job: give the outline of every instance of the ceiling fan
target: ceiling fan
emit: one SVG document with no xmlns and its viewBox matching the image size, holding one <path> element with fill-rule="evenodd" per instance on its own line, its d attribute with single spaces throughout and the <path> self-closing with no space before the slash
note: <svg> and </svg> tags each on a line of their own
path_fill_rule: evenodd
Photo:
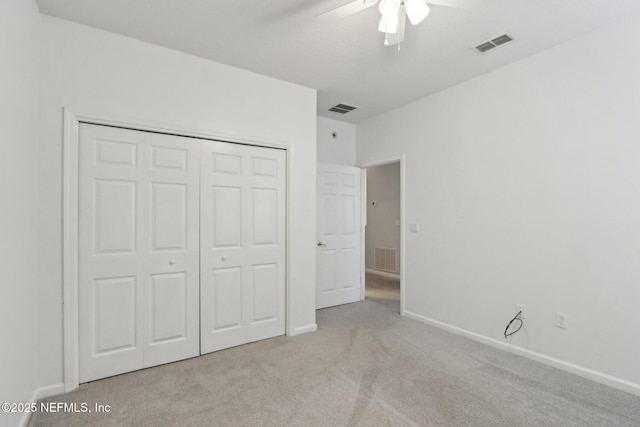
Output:
<svg viewBox="0 0 640 427">
<path fill-rule="evenodd" d="M 348 16 L 369 8 L 379 3 L 379 9 L 382 16 L 377 29 L 385 34 L 384 45 L 389 46 L 397 45 L 404 40 L 406 21 L 407 17 L 413 25 L 416 25 L 424 20 L 430 12 L 429 4 L 446 7 L 465 8 L 469 5 L 471 0 L 356 0 L 342 6 L 323 13 L 316 16 L 316 19 L 323 21 L 330 21 Z"/>
</svg>

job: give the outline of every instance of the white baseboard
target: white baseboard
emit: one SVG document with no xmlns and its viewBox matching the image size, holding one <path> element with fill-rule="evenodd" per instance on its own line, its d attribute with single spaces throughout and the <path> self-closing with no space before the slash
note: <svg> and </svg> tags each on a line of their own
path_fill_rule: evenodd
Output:
<svg viewBox="0 0 640 427">
<path fill-rule="evenodd" d="M 640 396 L 640 384 L 638 384 L 615 377 L 584 367 L 516 346 L 491 338 L 442 322 L 405 310 L 402 314 L 407 317 L 471 339 L 527 358 L 580 376 L 629 393 Z"/>
<path fill-rule="evenodd" d="M 288 336 L 295 336 L 303 334 L 312 332 L 317 331 L 317 324 L 313 324 L 295 328 L 294 327 L 293 332 Z"/>
<path fill-rule="evenodd" d="M 34 403 L 41 399 L 59 394 L 65 393 L 65 388 L 63 383 L 58 383 L 45 386 L 41 387 L 35 390 L 31 398 L 30 403 Z M 31 413 L 29 412 L 25 412 L 22 417 L 18 425 L 20 427 L 26 427 L 30 419 Z"/>
<path fill-rule="evenodd" d="M 367 269 L 369 268 L 365 269 L 365 272 L 368 273 L 376 275 L 395 280 L 400 281 L 400 276 L 399 274 L 395 274 L 382 271 L 373 269 Z"/>
</svg>

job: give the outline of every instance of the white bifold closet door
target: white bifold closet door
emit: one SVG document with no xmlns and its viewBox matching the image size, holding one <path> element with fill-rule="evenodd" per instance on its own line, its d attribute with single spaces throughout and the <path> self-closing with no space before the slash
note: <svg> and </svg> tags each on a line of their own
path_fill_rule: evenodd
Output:
<svg viewBox="0 0 640 427">
<path fill-rule="evenodd" d="M 80 167 L 79 204 L 79 322 L 80 382 L 87 381 L 199 355 L 199 226 L 199 177 L 198 142 L 192 139 L 102 126 L 81 124 L 80 129 L 79 163 Z"/>
<path fill-rule="evenodd" d="M 284 334 L 285 330 L 285 256 L 286 156 L 283 150 L 272 149 L 81 123 L 79 139 L 79 378 L 81 383 Z"/>
<path fill-rule="evenodd" d="M 283 334 L 285 333 L 285 237 L 286 151 L 212 141 L 203 141 L 201 148 L 201 317 L 201 353 L 206 353 Z"/>
</svg>

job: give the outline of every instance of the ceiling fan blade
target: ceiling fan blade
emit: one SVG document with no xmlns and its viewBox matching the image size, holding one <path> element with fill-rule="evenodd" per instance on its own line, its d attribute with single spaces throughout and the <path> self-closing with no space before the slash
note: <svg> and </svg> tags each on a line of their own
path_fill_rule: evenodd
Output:
<svg viewBox="0 0 640 427">
<path fill-rule="evenodd" d="M 318 21 L 324 22 L 328 22 L 346 17 L 371 7 L 377 4 L 378 0 L 356 0 L 342 6 L 320 14 L 315 17 Z"/>
<path fill-rule="evenodd" d="M 398 22 L 397 31 L 394 33 L 386 33 L 385 37 L 384 46 L 392 46 L 397 45 L 403 41 L 404 41 L 406 24 L 406 9 L 402 6 L 399 13 L 398 18 Z"/>
<path fill-rule="evenodd" d="M 413 25 L 416 25 L 423 21 L 428 15 L 430 11 L 428 6 L 424 0 L 405 0 L 404 3 L 408 18 Z"/>
<path fill-rule="evenodd" d="M 480 5 L 481 1 L 479 0 L 426 0 L 426 3 L 437 6 L 456 8 L 472 8 Z"/>
</svg>

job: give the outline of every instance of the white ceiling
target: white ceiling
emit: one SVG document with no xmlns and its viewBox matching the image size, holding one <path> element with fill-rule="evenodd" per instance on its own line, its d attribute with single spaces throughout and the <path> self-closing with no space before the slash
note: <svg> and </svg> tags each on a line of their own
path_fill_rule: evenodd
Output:
<svg viewBox="0 0 640 427">
<path fill-rule="evenodd" d="M 37 0 L 41 12 L 302 85 L 318 89 L 318 114 L 355 123 L 500 67 L 630 15 L 640 13 L 640 0 L 469 0 L 477 5 L 469 9 L 457 9 L 432 6 L 431 14 L 418 26 L 407 25 L 406 39 L 399 48 L 383 46 L 383 35 L 376 30 L 379 17 L 377 6 L 346 18 L 327 23 L 316 21 L 315 15 L 345 4 L 351 0 Z M 476 54 L 472 47 L 506 32 L 516 40 L 484 55 Z M 328 108 L 340 102 L 361 107 L 345 116 L 328 112 Z"/>
</svg>

